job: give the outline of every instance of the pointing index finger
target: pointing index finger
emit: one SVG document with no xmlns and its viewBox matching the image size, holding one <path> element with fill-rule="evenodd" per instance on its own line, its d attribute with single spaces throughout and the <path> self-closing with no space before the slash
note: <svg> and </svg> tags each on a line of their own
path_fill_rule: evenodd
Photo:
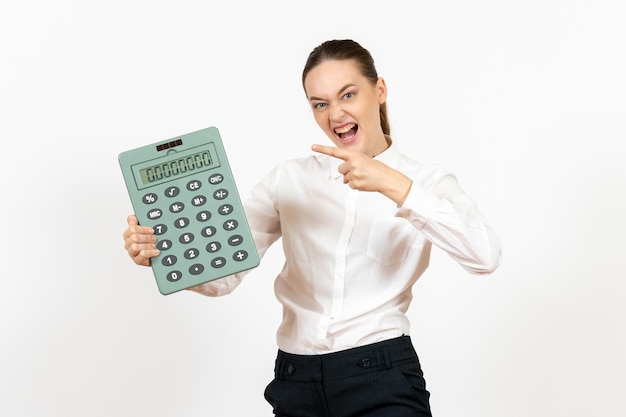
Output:
<svg viewBox="0 0 626 417">
<path fill-rule="evenodd" d="M 310 148 L 314 151 L 344 160 L 344 161 L 348 159 L 350 155 L 346 151 L 336 147 L 320 145 L 319 144 L 315 144 Z"/>
</svg>

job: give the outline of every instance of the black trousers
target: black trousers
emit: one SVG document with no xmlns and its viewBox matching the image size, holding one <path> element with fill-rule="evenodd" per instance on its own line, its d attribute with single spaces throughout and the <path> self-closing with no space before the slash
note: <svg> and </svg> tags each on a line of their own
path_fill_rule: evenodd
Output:
<svg viewBox="0 0 626 417">
<path fill-rule="evenodd" d="M 393 339 L 334 353 L 319 355 L 294 355 L 279 350 L 275 365 L 275 378 L 265 389 L 265 398 L 272 405 L 274 413 L 277 417 L 432 417 L 429 402 L 430 395 L 426 388 L 419 360 L 408 335 Z"/>
</svg>

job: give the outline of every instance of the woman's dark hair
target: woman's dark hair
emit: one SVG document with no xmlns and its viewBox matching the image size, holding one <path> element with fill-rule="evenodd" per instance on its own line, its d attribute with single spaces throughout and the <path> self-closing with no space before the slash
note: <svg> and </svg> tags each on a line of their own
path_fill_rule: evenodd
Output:
<svg viewBox="0 0 626 417">
<path fill-rule="evenodd" d="M 369 51 L 353 40 L 345 39 L 343 40 L 328 40 L 313 49 L 306 62 L 302 75 L 302 84 L 304 88 L 304 82 L 306 77 L 311 70 L 326 60 L 354 60 L 361 73 L 375 85 L 379 78 L 374 63 L 374 61 Z M 380 105 L 380 124 L 385 135 L 390 135 L 390 128 L 387 114 L 386 103 Z"/>
</svg>

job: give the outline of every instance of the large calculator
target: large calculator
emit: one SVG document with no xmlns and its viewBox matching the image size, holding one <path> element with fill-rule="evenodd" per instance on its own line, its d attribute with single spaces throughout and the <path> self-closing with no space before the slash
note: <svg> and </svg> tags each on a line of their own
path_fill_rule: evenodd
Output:
<svg viewBox="0 0 626 417">
<path fill-rule="evenodd" d="M 135 214 L 140 224 L 154 228 L 160 255 L 151 259 L 151 266 L 160 292 L 165 295 L 259 266 L 259 259 L 220 135 L 215 126 L 120 153 L 118 159 Z"/>
</svg>

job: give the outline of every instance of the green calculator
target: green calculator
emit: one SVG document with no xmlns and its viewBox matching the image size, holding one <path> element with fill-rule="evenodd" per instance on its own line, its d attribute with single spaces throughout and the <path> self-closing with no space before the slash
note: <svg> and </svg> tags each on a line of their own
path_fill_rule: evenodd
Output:
<svg viewBox="0 0 626 417">
<path fill-rule="evenodd" d="M 151 259 L 151 265 L 160 292 L 165 295 L 259 266 L 259 258 L 218 129 L 214 126 L 120 153 L 118 159 L 135 214 L 140 224 L 154 228 L 160 255 Z"/>
</svg>

